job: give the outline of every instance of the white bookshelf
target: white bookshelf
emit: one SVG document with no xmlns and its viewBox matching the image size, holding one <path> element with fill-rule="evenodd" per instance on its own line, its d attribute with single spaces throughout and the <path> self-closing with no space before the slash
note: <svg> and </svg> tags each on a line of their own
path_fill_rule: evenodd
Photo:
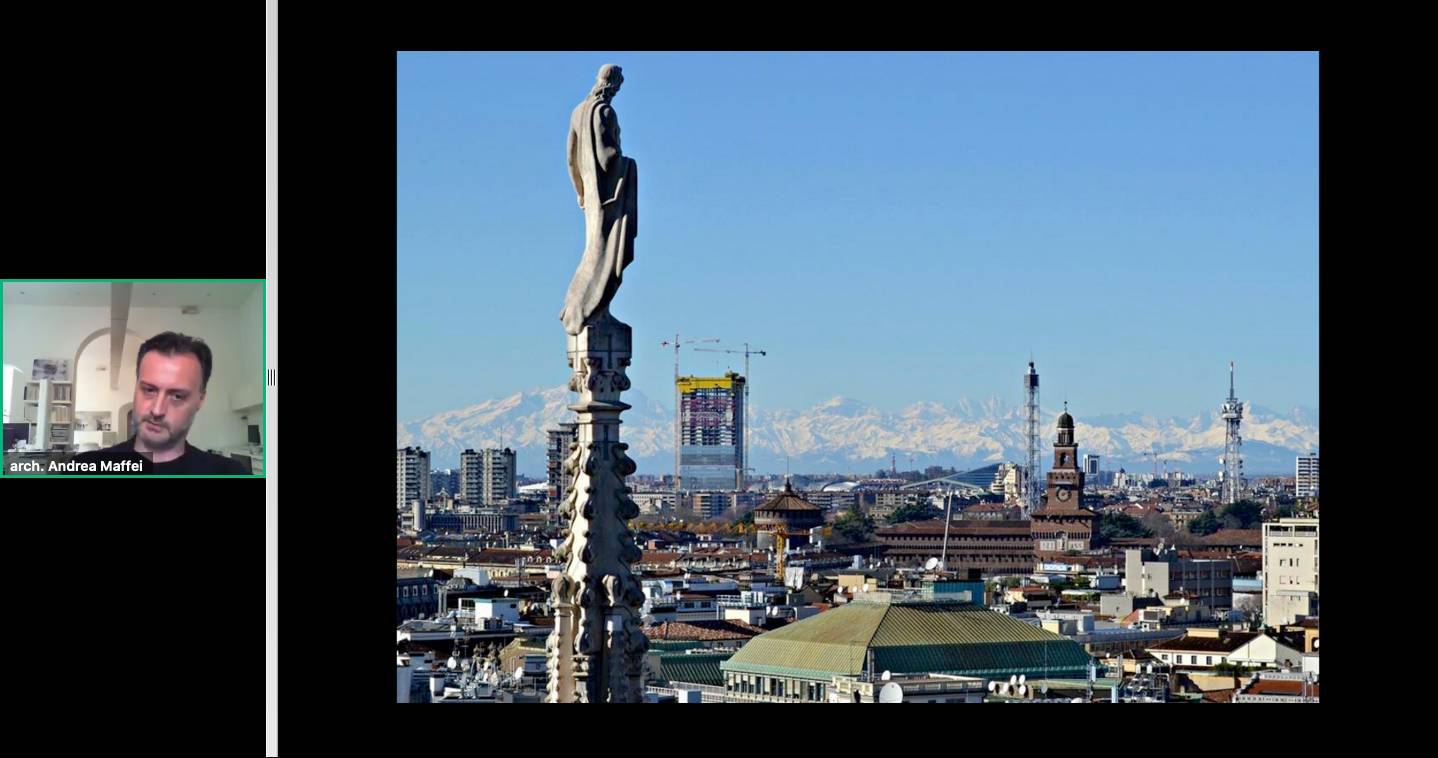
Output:
<svg viewBox="0 0 1438 758">
<path fill-rule="evenodd" d="M 29 440 L 32 445 L 41 445 L 44 449 L 67 448 L 74 444 L 74 395 L 75 387 L 73 381 L 32 380 L 25 383 L 22 400 L 24 419 L 29 425 Z M 41 432 L 48 432 L 48 439 L 41 442 Z"/>
</svg>

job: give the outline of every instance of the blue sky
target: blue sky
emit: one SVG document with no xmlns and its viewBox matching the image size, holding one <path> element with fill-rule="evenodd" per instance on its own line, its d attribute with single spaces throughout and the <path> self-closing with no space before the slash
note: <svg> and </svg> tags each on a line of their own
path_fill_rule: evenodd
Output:
<svg viewBox="0 0 1438 758">
<path fill-rule="evenodd" d="M 672 398 L 673 351 L 658 344 L 678 333 L 767 349 L 753 364 L 753 405 L 799 409 L 838 394 L 893 410 L 921 400 L 952 404 L 958 397 L 1021 399 L 1020 377 L 1032 352 L 1042 377 L 1044 407 L 1058 407 L 1066 396 L 1075 415 L 1131 412 L 1184 416 L 1213 409 L 1227 392 L 1227 361 L 1237 361 L 1239 397 L 1277 410 L 1318 405 L 1318 70 L 1316 54 L 669 54 L 612 52 L 575 54 L 407 53 L 397 56 L 398 419 L 404 421 L 533 388 L 562 386 L 568 376 L 558 312 L 582 250 L 584 226 L 564 162 L 569 112 L 587 93 L 601 63 L 621 64 L 626 82 L 616 101 L 625 154 L 637 160 L 641 175 L 637 250 L 611 311 L 635 328 L 634 387 L 659 400 Z M 685 374 L 741 369 L 742 357 L 684 351 Z"/>
</svg>

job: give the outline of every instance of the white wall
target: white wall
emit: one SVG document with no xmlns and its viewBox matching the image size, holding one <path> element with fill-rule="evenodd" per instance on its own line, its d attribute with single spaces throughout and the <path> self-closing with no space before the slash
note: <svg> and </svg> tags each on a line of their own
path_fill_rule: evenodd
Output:
<svg viewBox="0 0 1438 758">
<path fill-rule="evenodd" d="M 135 377 L 134 358 L 142 341 L 167 329 L 203 339 L 212 349 L 214 365 L 204 405 L 192 425 L 189 442 L 202 449 L 246 446 L 247 430 L 238 413 L 231 410 L 231 394 L 245 384 L 262 387 L 260 284 L 256 283 L 253 295 L 240 307 L 202 307 L 200 314 L 183 315 L 178 308 L 131 308 L 127 328 L 139 336 L 126 335 L 117 391 L 108 390 L 110 335 L 105 334 L 90 343 L 77 366 L 77 410 L 113 412 L 113 428 L 121 440 L 129 436 L 119 407 L 133 400 Z M 4 327 L 3 362 L 20 367 L 27 378 L 35 358 L 64 358 L 73 360 L 82 341 L 96 331 L 111 326 L 108 307 L 5 305 L 3 309 Z M 94 370 L 101 362 L 108 367 L 106 373 Z M 101 387 L 104 394 L 96 398 L 96 386 Z M 90 377 L 104 377 L 103 384 Z"/>
<path fill-rule="evenodd" d="M 3 406 L 4 422 L 9 423 L 12 410 L 14 410 L 17 419 L 24 417 L 18 410 L 22 408 L 21 391 L 17 385 L 22 383 L 25 375 L 19 373 L 19 367 L 6 363 L 3 367 Z"/>
<path fill-rule="evenodd" d="M 241 376 L 236 388 L 243 397 L 262 398 L 264 390 L 263 363 L 263 341 L 264 311 L 262 307 L 264 297 L 263 284 L 257 284 L 250 296 L 239 309 L 239 347 L 241 356 L 254 356 L 253 368 Z M 265 442 L 266 431 L 262 411 L 257 408 L 246 413 L 248 421 L 241 424 L 241 440 L 248 440 L 246 427 L 247 423 L 260 426 L 261 444 Z"/>
<path fill-rule="evenodd" d="M 107 333 L 89 342 L 74 367 L 76 402 L 75 412 L 104 411 L 110 412 L 111 427 L 117 441 L 126 439 L 129 435 L 124 416 L 119 410 L 126 405 L 132 403 L 135 384 L 135 358 L 143 338 L 127 333 L 125 337 L 118 376 L 117 388 L 111 390 L 110 385 L 111 372 L 116 370 L 110 363 L 110 335 Z M 97 370 L 99 366 L 106 366 L 106 371 L 102 372 Z"/>
</svg>

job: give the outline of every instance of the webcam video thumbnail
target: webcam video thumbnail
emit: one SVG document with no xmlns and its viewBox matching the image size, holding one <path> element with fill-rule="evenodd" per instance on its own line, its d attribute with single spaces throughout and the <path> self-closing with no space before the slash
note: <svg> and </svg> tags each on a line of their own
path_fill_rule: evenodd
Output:
<svg viewBox="0 0 1438 758">
<path fill-rule="evenodd" d="M 87 281 L 3 282 L 3 327 L 0 336 L 4 365 L 4 476 L 129 475 L 192 476 L 262 476 L 264 472 L 264 282 L 260 280 L 188 281 Z"/>
</svg>

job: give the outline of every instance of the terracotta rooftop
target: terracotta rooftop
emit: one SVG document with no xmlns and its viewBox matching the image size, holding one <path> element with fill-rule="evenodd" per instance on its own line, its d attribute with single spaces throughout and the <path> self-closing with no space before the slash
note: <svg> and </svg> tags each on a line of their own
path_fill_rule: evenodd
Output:
<svg viewBox="0 0 1438 758">
<path fill-rule="evenodd" d="M 1237 529 L 1221 529 L 1211 534 L 1198 538 L 1197 543 L 1205 545 L 1243 545 L 1262 546 L 1262 529 L 1241 530 Z"/>
<path fill-rule="evenodd" d="M 757 507 L 754 512 L 775 511 L 806 511 L 819 512 L 823 510 L 799 497 L 794 491 L 790 483 L 786 482 L 784 491 L 777 497 Z"/>
<path fill-rule="evenodd" d="M 1028 534 L 1031 523 L 1027 520 L 955 520 L 950 522 L 949 531 L 950 536 L 968 534 L 1017 535 Z M 881 536 L 889 534 L 933 534 L 942 535 L 944 531 L 944 522 L 941 518 L 925 521 L 907 522 L 877 530 L 876 534 Z"/>
<path fill-rule="evenodd" d="M 1209 703 L 1231 703 L 1236 690 L 1228 689 L 1224 690 L 1207 691 L 1202 694 L 1202 702 Z"/>
<path fill-rule="evenodd" d="M 647 627 L 642 631 L 650 639 L 708 641 L 747 640 L 764 632 L 764 628 L 735 620 L 700 620 L 696 621 L 683 621 L 665 622 L 652 627 Z"/>
<path fill-rule="evenodd" d="M 1278 680 L 1261 678 L 1248 688 L 1241 692 L 1246 695 L 1283 695 L 1301 697 L 1303 693 L 1303 682 L 1296 680 Z M 1318 698 L 1320 686 L 1317 682 L 1309 686 L 1309 693 L 1311 697 Z"/>
</svg>

